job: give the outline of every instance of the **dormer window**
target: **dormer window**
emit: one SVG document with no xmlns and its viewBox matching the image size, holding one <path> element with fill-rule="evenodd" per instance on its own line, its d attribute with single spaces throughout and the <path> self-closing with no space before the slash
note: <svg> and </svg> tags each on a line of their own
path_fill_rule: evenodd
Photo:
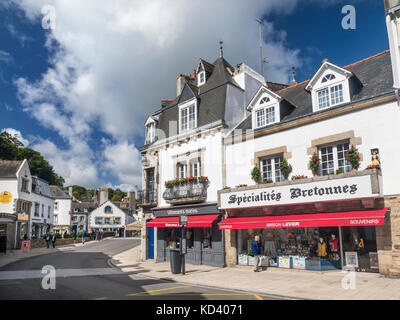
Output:
<svg viewBox="0 0 400 320">
<path fill-rule="evenodd" d="M 322 65 L 306 87 L 306 89 L 311 92 L 313 104 L 313 111 L 315 112 L 339 105 L 345 103 L 351 102 L 350 91 L 350 83 L 349 79 L 354 75 L 347 70 L 339 67 L 325 60 Z"/>
<path fill-rule="evenodd" d="M 267 97 L 265 97 L 261 99 L 260 104 L 260 105 L 266 103 L 267 103 L 271 100 Z"/>
<path fill-rule="evenodd" d="M 271 106 L 256 111 L 256 126 L 257 128 L 262 127 L 275 122 L 276 117 L 275 116 L 275 106 Z"/>
<path fill-rule="evenodd" d="M 148 144 L 151 143 L 155 141 L 155 123 L 151 123 L 146 126 L 147 130 L 146 135 L 146 142 L 144 143 Z"/>
<path fill-rule="evenodd" d="M 196 106 L 196 102 L 191 102 L 180 107 L 179 114 L 180 114 L 179 118 L 180 126 L 180 133 L 187 131 L 188 131 L 197 127 L 197 117 Z"/>
<path fill-rule="evenodd" d="M 206 75 L 205 71 L 202 71 L 198 73 L 198 86 L 199 86 L 203 85 L 206 81 Z"/>
</svg>

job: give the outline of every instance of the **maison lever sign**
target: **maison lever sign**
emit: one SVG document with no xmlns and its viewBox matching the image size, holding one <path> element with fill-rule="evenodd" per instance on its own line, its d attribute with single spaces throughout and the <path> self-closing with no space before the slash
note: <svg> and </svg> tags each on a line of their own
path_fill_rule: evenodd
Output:
<svg viewBox="0 0 400 320">
<path fill-rule="evenodd" d="M 337 200 L 352 199 L 379 196 L 378 192 L 373 194 L 371 178 L 370 175 L 361 176 L 341 179 L 337 179 L 307 183 L 303 183 L 273 187 L 267 187 L 255 189 L 250 189 L 243 191 L 228 192 L 220 194 L 220 205 L 219 209 L 226 209 L 265 206 L 283 204 L 290 204 Z"/>
</svg>

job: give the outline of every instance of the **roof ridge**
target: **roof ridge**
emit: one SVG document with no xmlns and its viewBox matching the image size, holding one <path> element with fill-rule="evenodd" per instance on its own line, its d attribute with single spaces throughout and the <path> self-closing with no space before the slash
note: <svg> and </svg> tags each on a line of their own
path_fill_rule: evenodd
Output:
<svg viewBox="0 0 400 320">
<path fill-rule="evenodd" d="M 341 68 L 348 68 L 352 66 L 356 65 L 362 62 L 366 61 L 384 54 L 391 51 L 388 49 L 374 55 L 358 61 L 351 64 L 347 65 Z M 309 80 L 306 80 L 288 87 L 281 89 L 277 91 L 276 92 L 276 93 L 281 92 L 286 90 L 297 86 L 305 83 L 311 80 L 312 79 L 307 79 Z"/>
</svg>

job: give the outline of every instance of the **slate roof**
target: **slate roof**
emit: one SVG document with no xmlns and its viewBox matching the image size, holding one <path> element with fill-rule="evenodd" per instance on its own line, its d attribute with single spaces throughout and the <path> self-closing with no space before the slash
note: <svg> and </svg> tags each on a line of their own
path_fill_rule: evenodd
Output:
<svg viewBox="0 0 400 320">
<path fill-rule="evenodd" d="M 73 201 L 71 207 L 71 212 L 74 213 L 89 213 L 98 207 L 97 203 L 93 202 L 79 202 Z M 83 211 L 86 207 L 88 210 L 88 212 Z M 78 212 L 75 212 L 75 208 L 78 208 Z"/>
<path fill-rule="evenodd" d="M 353 73 L 353 76 L 349 80 L 362 84 L 361 88 L 354 93 L 351 99 L 351 103 L 373 98 L 393 92 L 393 80 L 390 53 L 388 49 L 386 51 L 344 67 L 343 68 Z M 313 113 L 311 93 L 305 89 L 311 79 L 276 91 L 276 93 L 296 107 L 293 111 L 284 117 L 281 121 L 288 121 L 309 115 Z M 252 129 L 251 115 L 250 115 L 238 125 L 236 129 Z M 318 112 L 323 112 L 344 106 L 340 105 Z"/>
<path fill-rule="evenodd" d="M 60 187 L 52 185 L 48 186 L 50 187 L 51 194 L 54 199 L 72 199 L 72 197 L 61 189 Z"/>
<path fill-rule="evenodd" d="M 20 161 L 0 160 L 0 178 L 16 178 L 16 175 L 18 170 L 21 166 L 23 162 L 22 160 Z"/>
<path fill-rule="evenodd" d="M 212 64 L 202 60 L 204 67 L 212 72 L 207 79 L 205 84 L 198 88 L 196 84 L 195 78 L 190 77 L 185 77 L 186 83 L 180 95 L 171 101 L 163 100 L 162 108 L 152 114 L 159 116 L 158 125 L 157 127 L 163 131 L 168 138 L 177 134 L 177 129 L 170 132 L 170 122 L 175 121 L 178 127 L 179 111 L 178 104 L 196 97 L 198 104 L 198 127 L 213 123 L 217 121 L 223 121 L 225 117 L 227 85 L 232 85 L 242 90 L 238 84 L 233 78 L 228 69 L 233 73 L 234 69 L 224 58 L 219 58 Z"/>
<path fill-rule="evenodd" d="M 37 194 L 42 195 L 49 197 L 52 197 L 51 190 L 49 186 L 48 182 L 38 177 L 34 176 L 32 176 L 32 192 Z"/>
</svg>

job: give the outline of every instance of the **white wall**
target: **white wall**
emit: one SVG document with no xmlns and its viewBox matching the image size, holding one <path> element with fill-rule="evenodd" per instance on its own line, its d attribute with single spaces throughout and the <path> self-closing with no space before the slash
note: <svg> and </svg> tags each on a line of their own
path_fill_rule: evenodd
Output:
<svg viewBox="0 0 400 320">
<path fill-rule="evenodd" d="M 292 175 L 302 174 L 312 177 L 312 172 L 307 168 L 311 156 L 307 154 L 307 150 L 311 145 L 311 141 L 318 138 L 353 130 L 356 137 L 362 137 L 362 144 L 357 146 L 363 157 L 359 170 L 363 169 L 371 163 L 370 148 L 379 148 L 383 179 L 383 191 L 385 195 L 400 194 L 400 172 L 399 168 L 400 158 L 400 132 L 399 128 L 400 120 L 400 110 L 395 102 L 378 106 L 292 129 L 275 133 L 248 141 L 226 146 L 227 180 L 227 186 L 234 187 L 239 184 L 254 184 L 249 173 L 253 167 L 254 153 L 260 151 L 287 145 L 287 151 L 292 153 L 292 158 L 288 160 L 293 167 Z"/>
<path fill-rule="evenodd" d="M 71 217 L 70 212 L 72 203 L 72 199 L 54 199 L 56 200 L 54 201 L 58 203 L 58 210 L 54 209 L 54 214 L 58 216 L 58 221 L 56 225 L 70 225 L 71 221 Z"/>
<path fill-rule="evenodd" d="M 122 228 L 126 226 L 125 212 L 120 209 L 110 201 L 106 201 L 104 204 L 94 210 L 90 213 L 89 214 L 89 229 L 92 228 Z M 119 217 L 120 219 L 121 224 L 111 225 L 99 225 L 95 223 L 96 219 L 96 217 L 108 218 L 115 217 Z M 112 208 L 112 213 L 105 213 L 104 210 L 106 206 L 111 206 Z"/>
</svg>

